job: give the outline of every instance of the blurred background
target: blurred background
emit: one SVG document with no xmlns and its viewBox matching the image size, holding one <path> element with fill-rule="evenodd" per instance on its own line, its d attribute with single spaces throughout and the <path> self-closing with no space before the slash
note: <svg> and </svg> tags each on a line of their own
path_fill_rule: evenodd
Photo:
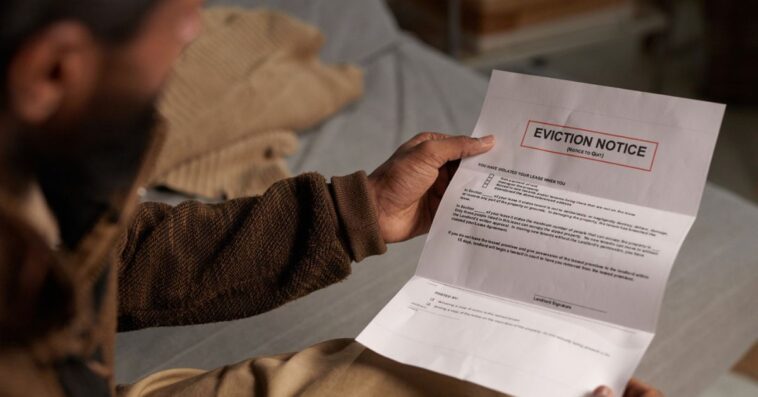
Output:
<svg viewBox="0 0 758 397">
<path fill-rule="evenodd" d="M 758 202 L 758 51 L 758 1 L 729 0 L 386 0 L 400 27 L 464 65 L 486 75 L 493 69 L 505 70 L 724 103 L 728 105 L 708 180 L 754 202 Z M 702 397 L 731 396 L 758 396 L 758 343 L 735 366 L 731 372 L 721 377 L 703 393 Z"/>
<path fill-rule="evenodd" d="M 727 111 L 710 174 L 711 181 L 754 201 L 758 199 L 758 135 L 754 132 L 758 117 L 758 38 L 758 2 L 731 0 L 387 0 L 401 27 L 465 65 L 487 75 L 491 69 L 514 71 L 624 88 L 726 103 Z"/>
</svg>

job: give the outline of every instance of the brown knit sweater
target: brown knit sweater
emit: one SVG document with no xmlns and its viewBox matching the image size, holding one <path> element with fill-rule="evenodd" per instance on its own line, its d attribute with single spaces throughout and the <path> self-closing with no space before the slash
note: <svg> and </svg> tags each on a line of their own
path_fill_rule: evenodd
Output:
<svg viewBox="0 0 758 397">
<path fill-rule="evenodd" d="M 346 177 L 334 178 L 331 186 L 318 174 L 307 174 L 277 183 L 262 196 L 233 200 L 220 204 L 206 205 L 195 202 L 186 202 L 174 208 L 164 204 L 148 203 L 140 206 L 135 220 L 125 237 L 119 256 L 119 331 L 145 327 L 192 324 L 241 318 L 267 311 L 294 299 L 343 279 L 349 275 L 351 262 L 385 251 L 378 235 L 365 187 L 365 173 L 361 172 Z"/>
<path fill-rule="evenodd" d="M 52 249 L 57 224 L 40 200 L 30 200 L 35 194 L 6 191 L 0 187 L 0 297 L 0 396 L 97 396 L 113 394 L 113 358 L 116 329 L 129 330 L 153 326 L 182 325 L 229 320 L 264 312 L 342 279 L 350 273 L 350 263 L 385 251 L 363 171 L 330 181 L 311 173 L 276 183 L 264 195 L 209 205 L 189 201 L 176 207 L 154 203 L 137 205 L 136 189 L 146 181 L 161 141 L 157 139 L 148 152 L 131 188 L 112 199 L 105 214 L 73 249 Z"/>
</svg>

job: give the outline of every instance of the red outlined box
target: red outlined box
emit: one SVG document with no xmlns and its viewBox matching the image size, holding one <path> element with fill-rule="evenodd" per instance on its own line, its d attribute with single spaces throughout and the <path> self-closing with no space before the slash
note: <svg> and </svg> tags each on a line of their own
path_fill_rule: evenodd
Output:
<svg viewBox="0 0 758 397">
<path fill-rule="evenodd" d="M 520 145 L 522 147 L 560 155 L 590 160 L 602 163 L 610 164 L 632 169 L 643 170 L 641 171 L 651 172 L 654 164 L 659 144 L 659 142 L 648 140 L 617 134 L 597 131 L 581 128 L 534 120 L 528 120 Z M 543 148 L 531 146 L 525 144 L 526 135 L 532 123 L 575 130 L 593 134 L 622 138 L 626 140 L 642 142 L 655 145 L 655 146 L 649 168 L 638 167 L 632 165 L 605 160 L 579 154 L 568 153 L 560 152 Z"/>
</svg>

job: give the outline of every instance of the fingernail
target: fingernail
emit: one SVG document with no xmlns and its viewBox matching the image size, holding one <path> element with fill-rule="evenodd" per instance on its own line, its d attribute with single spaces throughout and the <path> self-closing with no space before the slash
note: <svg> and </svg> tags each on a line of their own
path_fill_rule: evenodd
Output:
<svg viewBox="0 0 758 397">
<path fill-rule="evenodd" d="M 612 390 L 609 388 L 605 386 L 601 386 L 594 390 L 592 397 L 612 397 Z"/>
<path fill-rule="evenodd" d="M 491 144 L 495 142 L 495 137 L 492 135 L 486 135 L 488 136 L 481 137 L 479 138 L 480 142 L 486 145 L 487 145 Z"/>
</svg>

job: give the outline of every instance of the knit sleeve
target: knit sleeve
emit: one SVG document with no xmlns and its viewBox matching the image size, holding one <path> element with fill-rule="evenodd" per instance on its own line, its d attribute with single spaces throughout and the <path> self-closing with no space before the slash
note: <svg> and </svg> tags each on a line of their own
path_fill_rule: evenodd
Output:
<svg viewBox="0 0 758 397">
<path fill-rule="evenodd" d="M 182 325 L 231 320 L 264 312 L 343 279 L 349 275 L 352 261 L 384 252 L 385 246 L 379 235 L 374 207 L 367 191 L 365 173 L 360 172 L 345 177 L 334 178 L 330 185 L 318 174 L 306 174 L 276 183 L 262 196 L 232 200 L 219 204 L 205 204 L 189 201 L 174 207 L 157 203 L 142 204 L 115 253 L 119 277 L 119 331 L 155 326 Z"/>
</svg>

